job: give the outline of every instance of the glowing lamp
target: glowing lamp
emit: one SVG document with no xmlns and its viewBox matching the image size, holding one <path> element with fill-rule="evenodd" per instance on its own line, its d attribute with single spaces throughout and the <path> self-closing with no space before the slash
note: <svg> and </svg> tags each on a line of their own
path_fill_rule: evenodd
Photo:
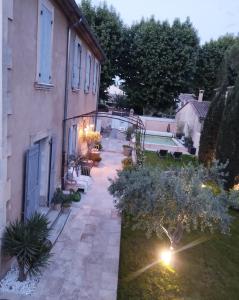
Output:
<svg viewBox="0 0 239 300">
<path fill-rule="evenodd" d="M 161 261 L 166 265 L 169 265 L 171 263 L 172 259 L 172 250 L 165 250 L 161 252 L 160 257 Z"/>
</svg>

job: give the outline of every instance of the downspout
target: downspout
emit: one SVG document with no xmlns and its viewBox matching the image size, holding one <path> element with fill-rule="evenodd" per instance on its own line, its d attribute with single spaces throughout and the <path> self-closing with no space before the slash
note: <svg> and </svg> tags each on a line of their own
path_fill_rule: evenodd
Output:
<svg viewBox="0 0 239 300">
<path fill-rule="evenodd" d="M 82 22 L 82 18 L 80 18 L 77 22 L 69 26 L 68 25 L 67 34 L 67 43 L 66 60 L 65 79 L 65 86 L 64 105 L 63 125 L 62 138 L 62 155 L 61 174 L 61 186 L 63 190 L 65 188 L 64 177 L 64 173 L 66 154 L 66 135 L 67 137 L 66 130 L 66 126 L 68 109 L 69 81 L 69 75 L 70 55 L 70 48 L 71 42 L 70 44 L 71 38 L 71 29 Z"/>
<path fill-rule="evenodd" d="M 99 73 L 97 85 L 98 87 L 97 97 L 96 110 L 95 126 L 95 132 L 97 127 L 98 113 L 98 108 L 100 101 L 100 89 L 101 73 L 101 64 L 99 64 Z"/>
</svg>

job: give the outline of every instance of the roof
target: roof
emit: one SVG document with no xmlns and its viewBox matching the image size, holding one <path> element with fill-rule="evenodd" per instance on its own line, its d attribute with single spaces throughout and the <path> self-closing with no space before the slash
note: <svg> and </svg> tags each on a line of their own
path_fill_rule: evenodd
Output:
<svg viewBox="0 0 239 300">
<path fill-rule="evenodd" d="M 105 53 L 101 47 L 97 38 L 90 27 L 82 12 L 76 3 L 75 0 L 54 0 L 61 8 L 70 22 L 70 27 L 75 29 L 76 32 L 81 35 L 84 40 L 88 46 L 92 49 L 97 58 L 102 62 L 106 59 Z"/>
<path fill-rule="evenodd" d="M 187 102 L 183 107 L 179 109 L 177 113 L 183 109 L 186 105 L 191 105 L 194 109 L 196 113 L 200 120 L 204 120 L 206 117 L 209 109 L 210 103 L 209 101 L 200 101 L 202 102 L 195 100 L 190 100 L 192 101 Z"/>
<path fill-rule="evenodd" d="M 178 97 L 179 100 L 184 103 L 190 101 L 196 100 L 196 96 L 194 94 L 184 93 L 180 93 Z"/>
<path fill-rule="evenodd" d="M 195 108 L 196 112 L 200 119 L 205 119 L 207 115 L 209 109 L 210 103 L 209 101 L 202 101 L 200 102 L 196 100 L 188 102 Z"/>
</svg>

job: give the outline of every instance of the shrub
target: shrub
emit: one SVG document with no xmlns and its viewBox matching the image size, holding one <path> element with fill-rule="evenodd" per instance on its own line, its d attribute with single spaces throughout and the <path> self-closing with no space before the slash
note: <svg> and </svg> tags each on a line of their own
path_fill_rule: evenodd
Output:
<svg viewBox="0 0 239 300">
<path fill-rule="evenodd" d="M 133 167 L 133 162 L 132 158 L 128 157 L 129 158 L 124 158 L 122 161 L 122 163 L 123 169 L 127 169 Z"/>
<path fill-rule="evenodd" d="M 208 169 L 202 166 L 186 165 L 180 168 L 171 168 L 166 171 L 159 168 L 140 167 L 129 170 L 128 168 L 118 172 L 118 178 L 111 180 L 111 184 L 109 188 L 110 193 L 114 196 L 116 205 L 120 212 L 125 213 L 133 219 L 134 223 L 134 228 L 145 230 L 148 235 L 155 233 L 160 237 L 166 233 L 169 238 L 172 245 L 174 246 L 179 243 L 184 232 L 197 229 L 203 231 L 207 230 L 211 232 L 217 230 L 222 233 L 229 233 L 232 218 L 229 213 L 229 209 L 233 204 L 234 208 L 239 202 L 239 192 L 231 194 L 224 191 L 223 186 L 224 182 L 223 178 L 225 165 L 218 165 L 216 162 Z"/>
<path fill-rule="evenodd" d="M 81 195 L 79 191 L 70 190 L 70 194 L 68 195 L 64 195 L 70 198 L 71 202 L 79 202 L 81 199 Z"/>
<path fill-rule="evenodd" d="M 41 273 L 41 268 L 45 267 L 48 263 L 50 256 L 51 244 L 49 240 L 48 241 L 50 230 L 48 227 L 48 222 L 47 217 L 38 213 L 34 213 L 26 222 L 18 221 L 18 220 L 6 227 L 2 240 L 2 247 L 4 255 L 12 257 L 16 257 L 18 263 L 19 269 L 19 274 L 18 281 L 25 281 L 28 275 L 36 275 Z"/>
<path fill-rule="evenodd" d="M 62 190 L 60 189 L 62 188 L 57 188 L 56 191 L 55 191 L 51 202 L 54 204 L 62 204 L 62 203 L 64 199 L 64 195 Z"/>
<path fill-rule="evenodd" d="M 134 129 L 131 125 L 131 127 L 128 127 L 125 133 L 126 137 L 126 140 L 129 141 L 131 140 L 132 135 L 134 131 Z"/>
</svg>

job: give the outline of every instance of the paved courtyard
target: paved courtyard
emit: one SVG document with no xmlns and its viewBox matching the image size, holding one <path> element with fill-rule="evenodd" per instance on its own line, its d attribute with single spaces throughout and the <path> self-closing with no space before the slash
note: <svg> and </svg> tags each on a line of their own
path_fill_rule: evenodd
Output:
<svg viewBox="0 0 239 300">
<path fill-rule="evenodd" d="M 81 202 L 73 205 L 71 214 L 67 223 L 63 231 L 53 249 L 54 256 L 50 265 L 43 273 L 43 277 L 34 295 L 30 296 L 13 296 L 7 295 L 7 299 L 15 300 L 30 299 L 52 300 L 56 299 L 63 300 L 116 300 L 117 295 L 118 272 L 120 244 L 121 220 L 114 208 L 113 200 L 107 190 L 109 183 L 108 178 L 114 177 L 116 173 L 116 169 L 120 168 L 122 157 L 120 153 L 106 152 L 102 152 L 102 160 L 99 167 L 92 170 L 92 186 L 86 195 L 83 195 Z"/>
</svg>

